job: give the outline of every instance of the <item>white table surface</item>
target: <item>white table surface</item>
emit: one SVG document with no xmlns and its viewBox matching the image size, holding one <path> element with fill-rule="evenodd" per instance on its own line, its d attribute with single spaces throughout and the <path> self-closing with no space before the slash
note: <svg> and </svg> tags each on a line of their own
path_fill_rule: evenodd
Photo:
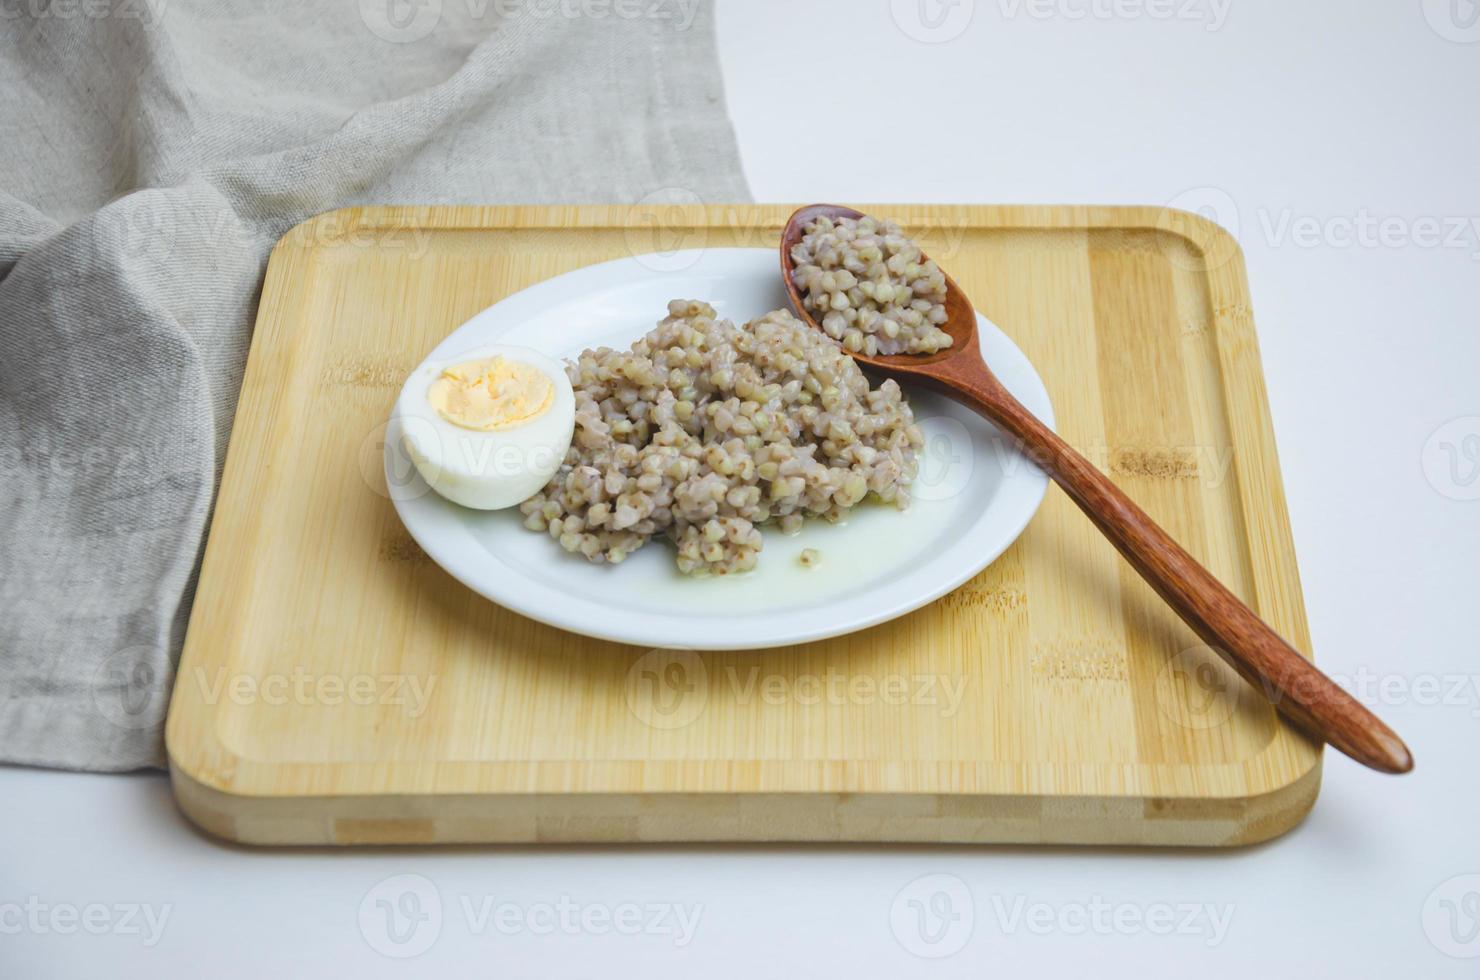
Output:
<svg viewBox="0 0 1480 980">
<path fill-rule="evenodd" d="M 1263 0 L 960 0 L 926 44 L 917 0 L 727 0 L 719 13 L 723 66 L 748 174 L 757 200 L 1182 203 L 1211 207 L 1238 230 L 1246 252 L 1266 373 L 1318 659 L 1327 670 L 1354 679 L 1413 747 L 1419 768 L 1405 779 L 1382 778 L 1328 752 L 1322 797 L 1303 826 L 1269 845 L 1224 853 L 949 847 L 798 847 L 492 848 L 265 852 L 225 846 L 197 834 L 174 810 L 166 779 L 156 774 L 110 777 L 0 768 L 0 977 L 344 975 L 615 976 L 671 966 L 705 975 L 942 975 L 1248 976 L 1257 971 L 1344 977 L 1475 976 L 1480 952 L 1480 877 L 1476 828 L 1480 799 L 1473 758 L 1480 727 L 1479 507 L 1480 477 L 1444 454 L 1480 444 L 1480 192 L 1475 97 L 1480 88 L 1480 25 L 1448 20 L 1449 2 L 1312 4 Z M 422 920 L 413 942 L 431 945 L 413 960 L 382 956 L 386 929 L 371 889 L 391 875 L 423 875 L 444 901 L 440 920 Z M 956 918 L 933 946 L 916 931 L 910 899 L 949 895 Z M 787 74 L 821 50 L 846 80 L 821 93 L 797 91 Z M 664 920 L 624 932 L 602 923 L 628 903 L 666 908 Z M 864 151 L 843 163 L 816 153 L 820 132 L 858 133 Z M 897 134 L 910 119 L 939 132 L 915 149 Z M 693 934 L 678 932 L 678 907 L 699 918 Z M 168 916 L 155 936 L 142 912 Z"/>
</svg>

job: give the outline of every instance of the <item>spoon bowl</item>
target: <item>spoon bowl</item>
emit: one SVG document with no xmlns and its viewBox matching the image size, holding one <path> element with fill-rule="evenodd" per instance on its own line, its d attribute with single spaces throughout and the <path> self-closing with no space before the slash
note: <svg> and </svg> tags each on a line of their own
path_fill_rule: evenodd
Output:
<svg viewBox="0 0 1480 980">
<path fill-rule="evenodd" d="M 1413 758 L 1403 741 L 1377 717 L 1316 668 L 1195 559 L 1105 475 L 1031 413 L 998 380 L 982 359 L 973 305 L 949 274 L 945 274 L 947 317 L 941 328 L 952 337 L 952 346 L 932 354 L 873 356 L 849 352 L 858 363 L 900 381 L 938 389 L 968 406 L 1018 441 L 1020 448 L 1061 487 L 1136 570 L 1183 619 L 1214 650 L 1299 728 L 1365 765 L 1382 772 L 1401 773 L 1412 770 Z M 821 325 L 805 305 L 794 279 L 793 248 L 802 240 L 807 226 L 820 217 L 862 219 L 862 212 L 838 205 L 814 204 L 795 210 L 782 232 L 780 248 L 781 271 L 788 294 L 800 320 L 821 331 Z"/>
<path fill-rule="evenodd" d="M 945 303 L 947 318 L 941 328 L 952 337 L 952 346 L 931 354 L 905 354 L 874 356 L 850 352 L 855 360 L 884 372 L 923 378 L 936 366 L 969 350 L 979 350 L 975 312 L 965 295 L 942 267 L 946 280 L 947 292 Z M 784 284 L 793 306 L 805 322 L 820 329 L 820 325 L 803 304 L 803 297 L 793 278 L 795 264 L 791 257 L 793 248 L 804 238 L 806 227 L 820 217 L 859 219 L 866 217 L 863 213 L 848 207 L 828 204 L 814 204 L 799 209 L 792 214 L 783 230 L 781 238 L 781 265 Z"/>
</svg>

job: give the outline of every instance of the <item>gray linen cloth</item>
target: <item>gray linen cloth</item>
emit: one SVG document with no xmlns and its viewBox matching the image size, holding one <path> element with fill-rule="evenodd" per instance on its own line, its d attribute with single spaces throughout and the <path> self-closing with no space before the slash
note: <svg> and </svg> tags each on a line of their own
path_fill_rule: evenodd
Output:
<svg viewBox="0 0 1480 980">
<path fill-rule="evenodd" d="M 316 4 L 254 0 L 43 0 L 0 6 L 0 761 L 90 770 L 120 770 L 163 765 L 162 723 L 237 396 L 267 253 L 278 237 L 309 215 L 347 204 L 628 202 L 651 197 L 741 201 L 748 197 L 722 95 L 710 10 L 704 0 L 365 0 Z"/>
</svg>

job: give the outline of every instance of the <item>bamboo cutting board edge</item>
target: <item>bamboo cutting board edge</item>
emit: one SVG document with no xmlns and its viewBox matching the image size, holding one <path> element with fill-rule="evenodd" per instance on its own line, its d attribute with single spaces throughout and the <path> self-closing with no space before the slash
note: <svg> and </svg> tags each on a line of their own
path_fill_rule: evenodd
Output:
<svg viewBox="0 0 1480 980">
<path fill-rule="evenodd" d="M 261 846 L 468 844 L 761 843 L 1066 845 L 1237 848 L 1263 843 L 1289 832 L 1307 817 L 1320 791 L 1321 768 L 1316 764 L 1292 782 L 1272 792 L 1241 798 L 1144 799 L 1129 797 L 843 793 L 576 793 L 430 794 L 415 796 L 297 796 L 286 798 L 235 794 L 201 783 L 172 763 L 170 771 L 178 806 L 196 827 L 223 841 Z"/>
<path fill-rule="evenodd" d="M 203 827 L 233 839 L 270 843 L 420 840 L 424 832 L 395 812 L 412 799 L 418 811 L 448 807 L 462 823 L 431 835 L 430 840 L 752 839 L 929 840 L 1223 844 L 1251 843 L 1286 831 L 1307 813 L 1319 787 L 1319 751 L 1308 739 L 1279 724 L 1264 752 L 1233 765 L 1196 767 L 1205 778 L 1228 778 L 1228 793 L 1167 791 L 1181 781 L 1173 766 L 1143 767 L 1153 776 L 1125 779 L 1125 796 L 1045 792 L 1022 796 L 981 793 L 873 792 L 862 787 L 797 794 L 747 791 L 740 798 L 771 799 L 784 811 L 797 799 L 795 825 L 814 828 L 800 837 L 784 831 L 787 819 L 736 824 L 718 837 L 688 823 L 711 811 L 715 795 L 645 788 L 640 793 L 546 794 L 486 786 L 471 794 L 449 791 L 446 783 L 468 785 L 461 768 L 497 768 L 497 764 L 435 763 L 439 775 L 428 777 L 425 766 L 378 765 L 341 785 L 325 785 L 323 771 L 251 759 L 211 724 L 208 704 L 177 691 L 168 726 L 172 776 L 181 805 Z M 1227 233 L 1199 216 L 1148 208 L 874 205 L 865 209 L 899 215 L 907 225 L 923 215 L 985 228 L 1133 229 L 1181 235 L 1200 253 L 1227 255 L 1208 274 L 1224 397 L 1236 401 L 1241 411 L 1227 413 L 1240 460 L 1257 459 L 1260 467 L 1240 466 L 1238 486 L 1258 608 L 1304 650 L 1309 647 L 1241 257 Z M 270 370 L 268 338 L 291 325 L 290 306 L 303 300 L 319 249 L 345 244 L 357 233 L 400 230 L 627 228 L 634 209 L 604 206 L 348 208 L 318 216 L 290 231 L 273 251 L 238 409 L 238 427 L 281 380 Z M 829 822 L 818 815 L 818 800 L 837 808 L 857 800 L 888 801 L 915 812 L 914 825 L 875 830 L 851 837 L 841 815 Z M 785 220 L 789 207 L 713 206 L 682 209 L 684 220 L 708 229 L 741 223 L 760 234 Z M 547 808 L 578 795 L 603 802 L 562 807 L 571 825 L 535 830 L 498 824 L 541 800 Z M 610 837 L 596 825 L 628 826 L 615 812 L 655 800 L 698 800 L 669 807 L 644 834 Z M 1145 839 L 1145 822 L 1153 810 L 1203 831 Z M 234 584 L 232 564 L 208 544 L 203 579 Z M 1061 813 L 1090 812 L 1112 806 L 1142 808 L 1120 828 L 1108 811 L 1078 827 Z M 921 811 L 976 809 L 970 833 Z M 254 464 L 233 438 L 223 484 Z M 283 835 L 270 828 L 296 807 L 306 823 L 294 823 L 306 836 Z M 662 784 L 664 769 L 682 763 L 648 762 L 642 765 L 647 777 Z M 182 670 L 209 638 L 191 637 Z M 287 809 L 262 822 L 276 802 Z M 1041 808 L 1031 819 L 1022 815 L 1029 803 Z M 1030 822 L 1013 831 L 1010 814 Z M 1230 825 L 1229 806 L 1242 811 Z M 1199 810 L 1223 815 L 1219 823 Z M 736 768 L 765 768 L 747 761 Z M 359 792 L 372 784 L 386 791 Z M 1046 824 L 1061 828 L 1044 836 Z"/>
</svg>

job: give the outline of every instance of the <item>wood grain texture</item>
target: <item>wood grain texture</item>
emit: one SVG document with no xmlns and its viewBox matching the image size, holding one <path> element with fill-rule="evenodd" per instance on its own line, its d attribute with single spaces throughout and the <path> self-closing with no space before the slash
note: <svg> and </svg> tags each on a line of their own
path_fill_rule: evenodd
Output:
<svg viewBox="0 0 1480 980">
<path fill-rule="evenodd" d="M 322 215 L 290 232 L 273 252 L 167 729 L 176 798 L 194 821 L 223 838 L 270 844 L 503 841 L 858 840 L 1235 845 L 1266 839 L 1294 826 L 1313 804 L 1319 783 L 1319 747 L 1275 716 L 1134 574 L 1064 495 L 1052 493 L 1020 542 L 971 582 L 927 608 L 861 634 L 771 651 L 676 654 L 592 641 L 524 619 L 478 597 L 429 562 L 401 527 L 384 489 L 379 439 L 402 378 L 440 339 L 478 310 L 527 285 L 586 264 L 628 254 L 693 247 L 776 247 L 787 206 L 355 208 Z M 1197 216 L 1154 208 L 868 206 L 897 218 L 1031 358 L 1051 391 L 1061 436 L 1095 462 L 1263 618 L 1301 649 L 1310 648 L 1240 254 L 1222 231 Z M 678 676 L 672 691 L 648 683 Z"/>
<path fill-rule="evenodd" d="M 1291 721 L 1361 763 L 1384 773 L 1409 773 L 1414 763 L 1406 745 L 1390 728 L 1299 653 L 1211 573 L 1099 469 L 1022 405 L 1001 383 L 982 358 L 973 303 L 942 266 L 945 275 L 944 330 L 953 339 L 950 347 L 932 354 L 852 355 L 859 363 L 904 385 L 919 385 L 938 390 L 972 408 L 1016 439 L 1020 448 L 1070 496 L 1145 581 L 1225 661 Z M 820 218 L 857 221 L 866 215 L 846 206 L 812 204 L 794 211 L 783 229 L 779 246 L 780 271 L 796 314 L 818 331 L 823 328 L 795 282 L 794 249 L 803 241 L 807 228 Z M 1162 410 L 1177 393 L 1175 384 L 1157 383 L 1158 362 L 1139 363 L 1137 346 L 1122 347 L 1125 373 L 1167 393 Z"/>
</svg>

